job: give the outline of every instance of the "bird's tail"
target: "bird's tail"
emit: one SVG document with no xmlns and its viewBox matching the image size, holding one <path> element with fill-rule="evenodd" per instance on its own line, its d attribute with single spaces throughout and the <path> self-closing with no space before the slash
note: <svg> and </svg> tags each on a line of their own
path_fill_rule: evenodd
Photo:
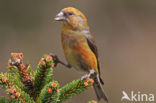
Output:
<svg viewBox="0 0 156 103">
<path fill-rule="evenodd" d="M 96 73 L 96 76 L 93 77 L 94 81 L 94 82 L 93 86 L 98 100 L 99 102 L 102 97 L 106 102 L 108 102 L 108 100 L 105 94 L 101 84 L 99 80 L 100 80 L 99 77 L 99 75 L 98 77 Z"/>
</svg>

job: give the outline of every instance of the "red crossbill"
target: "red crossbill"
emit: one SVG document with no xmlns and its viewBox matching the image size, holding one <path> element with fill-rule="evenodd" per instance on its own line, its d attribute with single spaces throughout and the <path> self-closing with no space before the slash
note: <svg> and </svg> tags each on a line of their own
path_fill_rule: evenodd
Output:
<svg viewBox="0 0 156 103">
<path fill-rule="evenodd" d="M 62 40 L 62 44 L 65 56 L 69 65 L 80 71 L 83 71 L 89 73 L 81 78 L 91 77 L 94 79 L 94 83 L 93 86 L 98 99 L 99 101 L 102 97 L 105 101 L 108 101 L 103 91 L 101 83 L 102 84 L 104 84 L 100 76 L 100 68 L 99 64 L 97 48 L 95 44 L 95 40 L 94 40 L 93 36 L 91 36 L 88 24 L 87 25 L 87 20 L 84 14 L 77 9 L 72 7 L 68 7 L 61 10 L 61 12 L 56 15 L 55 20 L 58 21 L 62 21 L 63 23 L 61 36 Z"/>
</svg>

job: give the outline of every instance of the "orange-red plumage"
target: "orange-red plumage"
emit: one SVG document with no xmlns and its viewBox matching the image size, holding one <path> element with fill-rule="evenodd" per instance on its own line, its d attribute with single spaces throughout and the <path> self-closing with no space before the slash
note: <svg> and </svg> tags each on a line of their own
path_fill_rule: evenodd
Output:
<svg viewBox="0 0 156 103">
<path fill-rule="evenodd" d="M 69 64 L 76 69 L 79 70 L 89 73 L 89 77 L 90 76 L 92 72 L 90 71 L 94 71 L 94 76 L 93 78 L 95 82 L 93 85 L 98 99 L 99 101 L 102 97 L 106 102 L 107 100 L 107 99 L 104 93 L 100 84 L 101 82 L 103 85 L 103 82 L 100 76 L 100 68 L 99 63 L 97 50 L 94 39 L 93 38 L 90 34 L 89 28 L 87 22 L 87 20 L 84 14 L 77 9 L 76 9 L 72 7 L 68 7 L 61 10 L 61 12 L 56 16 L 55 20 L 64 22 L 63 23 L 61 36 L 62 38 L 62 45 L 64 52 L 66 58 Z"/>
</svg>

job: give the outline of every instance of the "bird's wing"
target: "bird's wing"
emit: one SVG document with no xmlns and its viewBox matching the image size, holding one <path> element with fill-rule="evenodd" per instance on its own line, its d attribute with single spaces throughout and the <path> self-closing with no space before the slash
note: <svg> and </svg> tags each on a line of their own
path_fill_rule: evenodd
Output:
<svg viewBox="0 0 156 103">
<path fill-rule="evenodd" d="M 95 41 L 92 35 L 88 32 L 85 36 L 88 44 L 90 48 L 95 55 L 97 59 L 97 64 L 98 68 L 99 76 L 100 77 L 100 65 L 99 62 L 98 53 Z M 101 78 L 100 78 L 100 82 L 103 84 L 104 84 L 104 83 Z"/>
<path fill-rule="evenodd" d="M 88 44 L 90 48 L 95 55 L 97 59 L 98 67 L 99 72 L 100 74 L 100 69 L 99 71 L 100 67 L 98 57 L 98 53 L 97 48 L 95 42 L 95 41 L 92 35 L 88 34 L 85 36 Z"/>
</svg>

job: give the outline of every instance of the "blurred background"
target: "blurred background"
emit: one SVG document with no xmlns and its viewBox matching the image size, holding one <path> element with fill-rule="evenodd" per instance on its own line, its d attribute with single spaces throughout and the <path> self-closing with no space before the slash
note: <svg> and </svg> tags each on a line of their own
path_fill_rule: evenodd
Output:
<svg viewBox="0 0 156 103">
<path fill-rule="evenodd" d="M 0 68 L 0 72 L 7 72 L 7 63 L 11 52 L 24 52 L 24 62 L 29 63 L 33 66 L 34 70 L 40 59 L 42 55 L 48 53 L 53 52 L 57 54 L 61 60 L 65 61 L 65 60 L 61 45 L 61 39 L 60 35 L 61 31 L 61 22 L 55 22 L 53 19 L 58 12 L 63 8 L 70 6 L 75 7 L 82 11 L 87 16 L 92 35 L 94 36 L 96 40 L 101 62 L 101 73 L 105 83 L 104 88 L 110 102 L 108 103 L 121 103 L 122 91 L 126 91 L 130 95 L 131 91 L 144 93 L 148 94 L 151 93 L 156 95 L 156 80 L 155 82 L 156 74 L 156 19 L 156 0 L 0 0 Z M 68 69 L 62 66 L 63 65 L 58 65 L 56 69 L 55 68 L 54 78 L 60 82 L 62 86 L 71 81 L 80 78 L 83 74 L 79 73 L 73 69 Z M 79 95 L 65 102 L 66 103 L 86 103 L 91 100 L 96 100 L 95 94 L 92 88 Z M 0 90 L 0 96 L 5 95 L 6 97 L 4 90 Z M 127 103 L 129 101 L 124 101 Z M 99 102 L 103 103 L 103 101 Z"/>
</svg>

